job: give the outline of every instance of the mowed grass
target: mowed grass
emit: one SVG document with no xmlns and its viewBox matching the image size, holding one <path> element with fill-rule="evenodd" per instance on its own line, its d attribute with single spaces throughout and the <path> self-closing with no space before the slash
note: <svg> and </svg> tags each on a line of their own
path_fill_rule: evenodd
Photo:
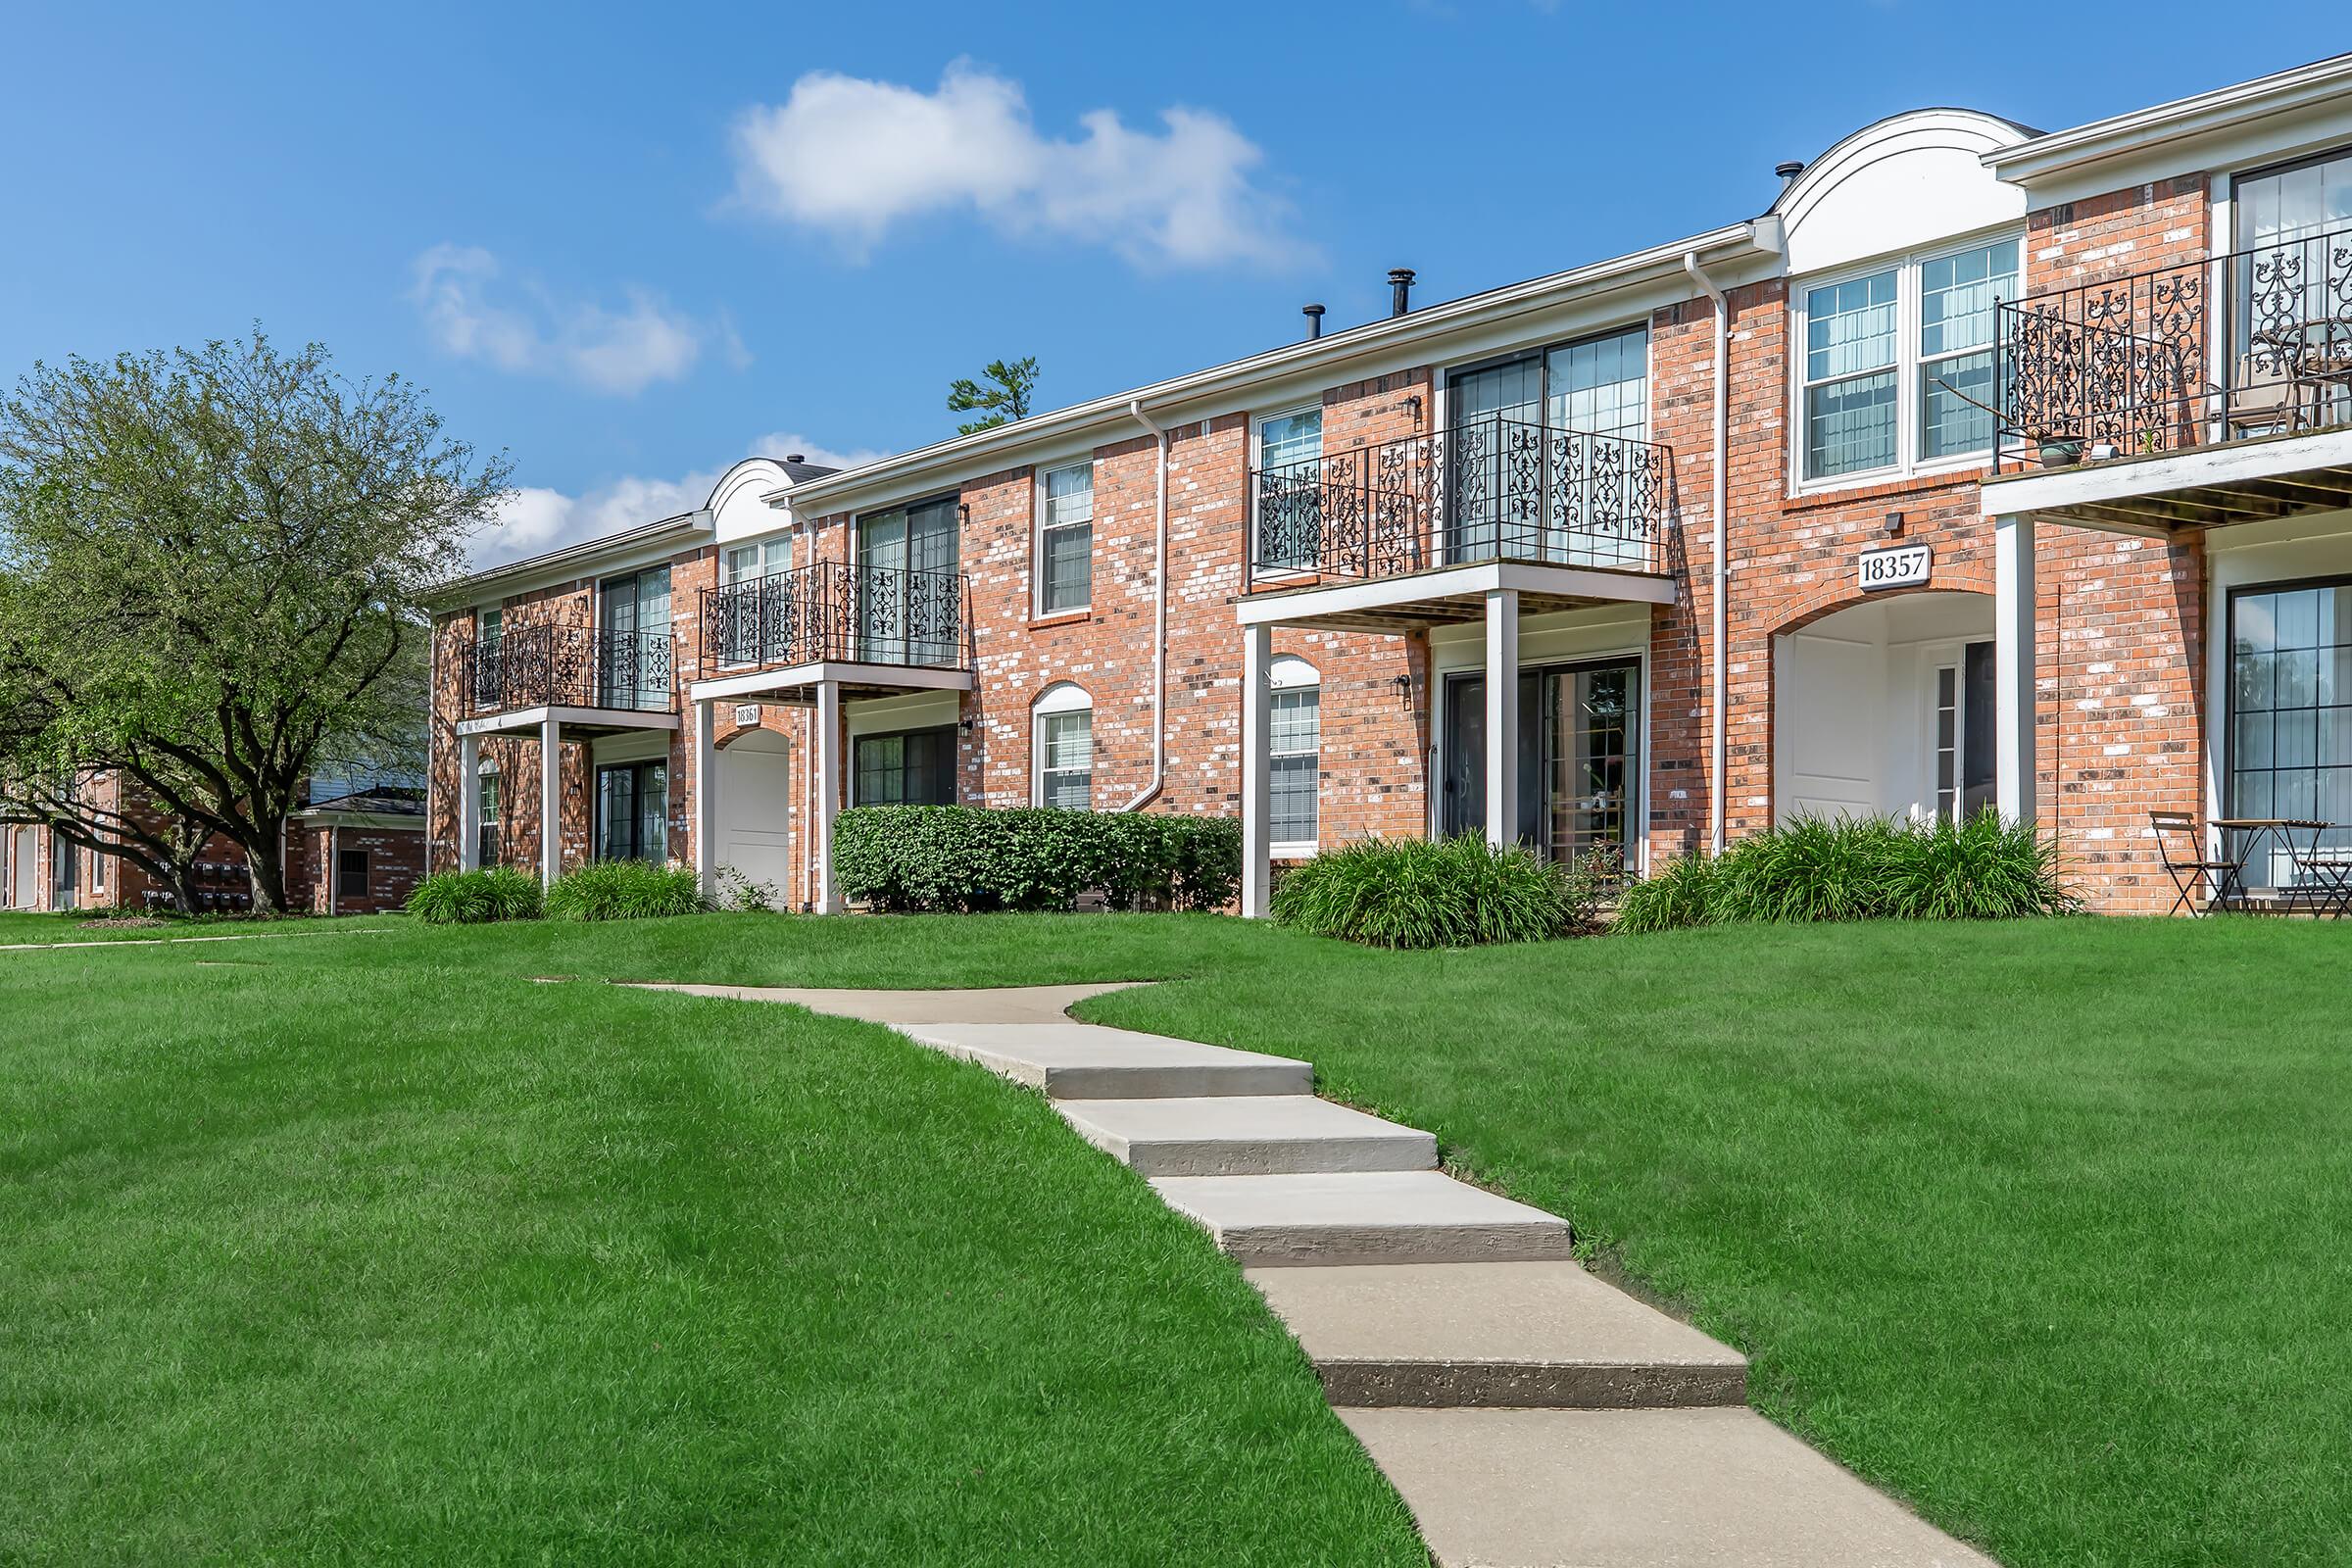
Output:
<svg viewBox="0 0 2352 1568">
<path fill-rule="evenodd" d="M 2189 922 L 2081 919 L 2040 923 L 1724 929 L 1420 956 L 1346 951 L 1091 1000 L 1086 1017 L 1313 1059 L 1325 1092 L 1435 1131 L 1451 1163 L 1514 1196 L 1570 1216 L 1596 1260 L 1752 1355 L 1752 1402 L 2013 1566 L 2352 1563 L 2352 925 L 2223 919 Z"/>
<path fill-rule="evenodd" d="M 267 920 L 233 917 L 163 918 L 149 924 L 126 919 L 101 919 L 86 911 L 0 910 L 0 948 L 22 945 L 49 945 L 111 941 L 168 941 L 315 930 L 341 931 L 392 923 L 400 916 L 352 917 L 334 920 L 298 915 Z"/>
<path fill-rule="evenodd" d="M 760 1004 L 703 1001 L 531 974 L 922 984 L 1195 972 L 1257 935 L 1214 920 L 828 921 L 715 916 L 631 927 L 416 928 L 220 945 L 0 954 L 0 1563 L 1423 1563 L 1403 1507 L 1325 1406 L 1310 1368 L 1228 1263 L 1131 1176 L 1070 1135 L 1039 1098 L 871 1027 Z"/>
</svg>

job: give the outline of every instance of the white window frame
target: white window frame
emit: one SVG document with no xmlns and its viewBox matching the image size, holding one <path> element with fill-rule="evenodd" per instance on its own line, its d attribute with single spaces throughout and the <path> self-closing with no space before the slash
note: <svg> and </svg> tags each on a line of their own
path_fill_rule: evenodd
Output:
<svg viewBox="0 0 2352 1568">
<path fill-rule="evenodd" d="M 1094 778 L 1097 771 L 1092 732 L 1093 699 L 1085 689 L 1066 680 L 1050 685 L 1031 706 L 1032 806 L 1047 807 L 1046 779 L 1049 772 L 1072 772 L 1076 769 L 1049 769 L 1046 764 L 1046 719 L 1084 711 L 1089 717 L 1088 806 L 1084 808 L 1094 810 Z"/>
<path fill-rule="evenodd" d="M 1317 416 L 1317 464 L 1327 453 L 1326 406 L 1318 399 L 1252 414 L 1250 420 L 1249 472 L 1253 476 L 1263 468 L 1264 424 L 1312 413 Z M 1282 581 L 1318 575 L 1317 565 L 1286 567 L 1261 565 L 1255 561 L 1258 523 L 1258 491 L 1253 477 L 1247 498 L 1248 527 L 1247 546 L 1248 567 L 1252 581 Z"/>
<path fill-rule="evenodd" d="M 719 547 L 719 586 L 724 587 L 738 582 L 779 575 L 791 569 L 792 534 L 788 531 L 729 542 Z M 760 569 L 749 577 L 737 571 L 730 561 L 734 553 L 748 549 L 757 550 Z M 775 564 L 776 549 L 781 546 L 782 564 Z"/>
<path fill-rule="evenodd" d="M 1927 263 L 2009 240 L 2018 245 L 2019 271 L 2008 301 L 2026 297 L 2032 289 L 2030 246 L 2023 227 L 2004 225 L 1790 280 L 1788 302 L 1788 493 L 1791 498 L 1885 484 L 1910 478 L 1965 472 L 1991 466 L 1995 446 L 1934 460 L 1921 459 L 1923 288 L 1922 270 Z M 1865 278 L 1891 270 L 1896 273 L 1895 372 L 1896 461 L 1890 465 L 1817 478 L 1806 477 L 1806 393 L 1812 384 L 1806 377 L 1810 291 Z"/>
<path fill-rule="evenodd" d="M 475 636 L 477 644 L 494 644 L 502 640 L 505 627 L 503 603 L 478 608 L 475 612 Z"/>
<path fill-rule="evenodd" d="M 1097 475 L 1092 454 L 1080 461 L 1040 466 L 1036 471 L 1034 518 L 1032 545 L 1032 612 L 1035 619 L 1092 613 L 1094 532 L 1097 514 L 1093 499 Z M 1077 521 L 1054 523 L 1049 517 L 1051 476 L 1080 468 L 1088 470 L 1089 513 L 1084 522 L 1089 534 L 1087 595 L 1082 604 L 1051 608 L 1045 603 L 1048 586 L 1048 538 L 1051 533 L 1080 526 Z"/>
<path fill-rule="evenodd" d="M 1275 693 L 1305 690 L 1315 692 L 1318 741 L 1312 754 L 1302 751 L 1276 752 L 1270 746 L 1268 752 L 1269 776 L 1275 758 L 1313 755 L 1316 760 L 1317 785 L 1315 796 L 1316 838 L 1303 840 L 1278 840 L 1270 843 L 1268 853 L 1273 858 L 1284 859 L 1309 858 L 1318 854 L 1322 823 L 1320 805 L 1321 743 L 1320 699 L 1322 682 L 1318 669 L 1304 660 L 1294 656 L 1284 656 L 1273 661 L 1268 673 L 1269 690 Z"/>
</svg>

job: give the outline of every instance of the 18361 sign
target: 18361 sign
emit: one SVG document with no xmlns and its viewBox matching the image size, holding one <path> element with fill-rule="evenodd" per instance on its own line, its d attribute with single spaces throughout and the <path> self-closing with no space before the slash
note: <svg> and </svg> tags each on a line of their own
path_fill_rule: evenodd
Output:
<svg viewBox="0 0 2352 1568">
<path fill-rule="evenodd" d="M 1932 567 L 1932 546 L 1924 543 L 1864 552 L 1859 556 L 1857 565 L 1858 587 L 1866 591 L 1922 585 L 1930 580 Z"/>
</svg>

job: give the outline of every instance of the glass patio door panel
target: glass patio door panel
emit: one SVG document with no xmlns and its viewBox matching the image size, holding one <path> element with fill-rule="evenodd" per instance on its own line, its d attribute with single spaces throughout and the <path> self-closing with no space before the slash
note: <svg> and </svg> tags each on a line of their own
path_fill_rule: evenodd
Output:
<svg viewBox="0 0 2352 1568">
<path fill-rule="evenodd" d="M 1647 327 L 1639 326 L 1556 348 L 1547 357 L 1546 419 L 1552 428 L 1641 440 L 1647 440 Z"/>
<path fill-rule="evenodd" d="M 666 764 L 659 761 L 602 766 L 597 773 L 596 858 L 600 860 L 639 859 L 660 862 L 666 858 Z"/>
<path fill-rule="evenodd" d="M 2256 389 L 2249 408 L 2276 383 L 2284 383 L 2306 357 L 2335 365 L 2352 356 L 2352 258 L 2348 258 L 2344 235 L 2352 226 L 2352 152 L 2234 182 L 2232 189 L 2234 247 L 2242 254 L 2229 267 L 2232 313 L 2232 387 Z M 2322 407 L 2304 411 L 2324 423 L 2337 422 L 2346 414 L 2342 393 L 2328 396 L 2322 383 Z"/>
<path fill-rule="evenodd" d="M 2352 849 L 2352 582 L 2243 589 L 2231 596 L 2227 815 L 2322 820 L 2337 824 L 2320 837 L 2324 846 Z M 2292 867 L 2267 836 L 2259 841 L 2264 858 L 2248 860 L 2242 879 L 2248 887 L 2280 888 L 2292 882 Z"/>
<path fill-rule="evenodd" d="M 954 580 L 958 567 L 959 501 L 955 497 L 944 498 L 861 519 L 858 529 L 858 577 L 855 609 L 859 660 L 897 663 L 954 663 L 960 618 L 959 587 Z"/>
<path fill-rule="evenodd" d="M 1481 674 L 1459 674 L 1447 677 L 1446 738 L 1441 751 L 1442 790 L 1441 829 L 1445 834 L 1469 833 L 1483 836 L 1486 830 L 1485 677 Z M 1523 671 L 1519 678 L 1518 706 L 1519 755 L 1516 840 L 1541 849 L 1549 841 L 1545 830 L 1544 672 Z"/>
<path fill-rule="evenodd" d="M 1446 561 L 1472 562 L 1531 553 L 1541 533 L 1544 485 L 1542 424 L 1544 398 L 1543 361 L 1533 358 L 1452 375 L 1446 384 L 1450 450 L 1446 454 Z"/>
<path fill-rule="evenodd" d="M 671 622 L 671 573 L 666 564 L 624 577 L 606 580 L 600 589 L 600 634 L 597 655 L 598 700 L 601 706 L 629 709 L 664 706 L 669 674 L 668 638 Z"/>
<path fill-rule="evenodd" d="M 1567 860 L 1597 849 L 1615 856 L 1620 866 L 1631 862 L 1640 788 L 1640 669 L 1637 662 L 1623 662 L 1544 672 L 1546 768 L 1549 788 L 1544 806 L 1548 853 L 1556 860 Z"/>
</svg>

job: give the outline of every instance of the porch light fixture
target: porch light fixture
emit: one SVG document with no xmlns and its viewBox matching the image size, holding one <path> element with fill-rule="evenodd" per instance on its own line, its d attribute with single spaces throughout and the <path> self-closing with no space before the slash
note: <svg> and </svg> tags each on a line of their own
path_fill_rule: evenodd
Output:
<svg viewBox="0 0 2352 1568">
<path fill-rule="evenodd" d="M 1407 673 L 1399 673 L 1393 677 L 1391 684 L 1396 692 L 1400 703 L 1410 706 L 1413 684 L 1412 677 Z"/>
<path fill-rule="evenodd" d="M 1902 535 L 1904 528 L 1904 514 L 1898 510 L 1886 513 L 1884 521 L 1884 533 L 1890 538 Z"/>
</svg>

